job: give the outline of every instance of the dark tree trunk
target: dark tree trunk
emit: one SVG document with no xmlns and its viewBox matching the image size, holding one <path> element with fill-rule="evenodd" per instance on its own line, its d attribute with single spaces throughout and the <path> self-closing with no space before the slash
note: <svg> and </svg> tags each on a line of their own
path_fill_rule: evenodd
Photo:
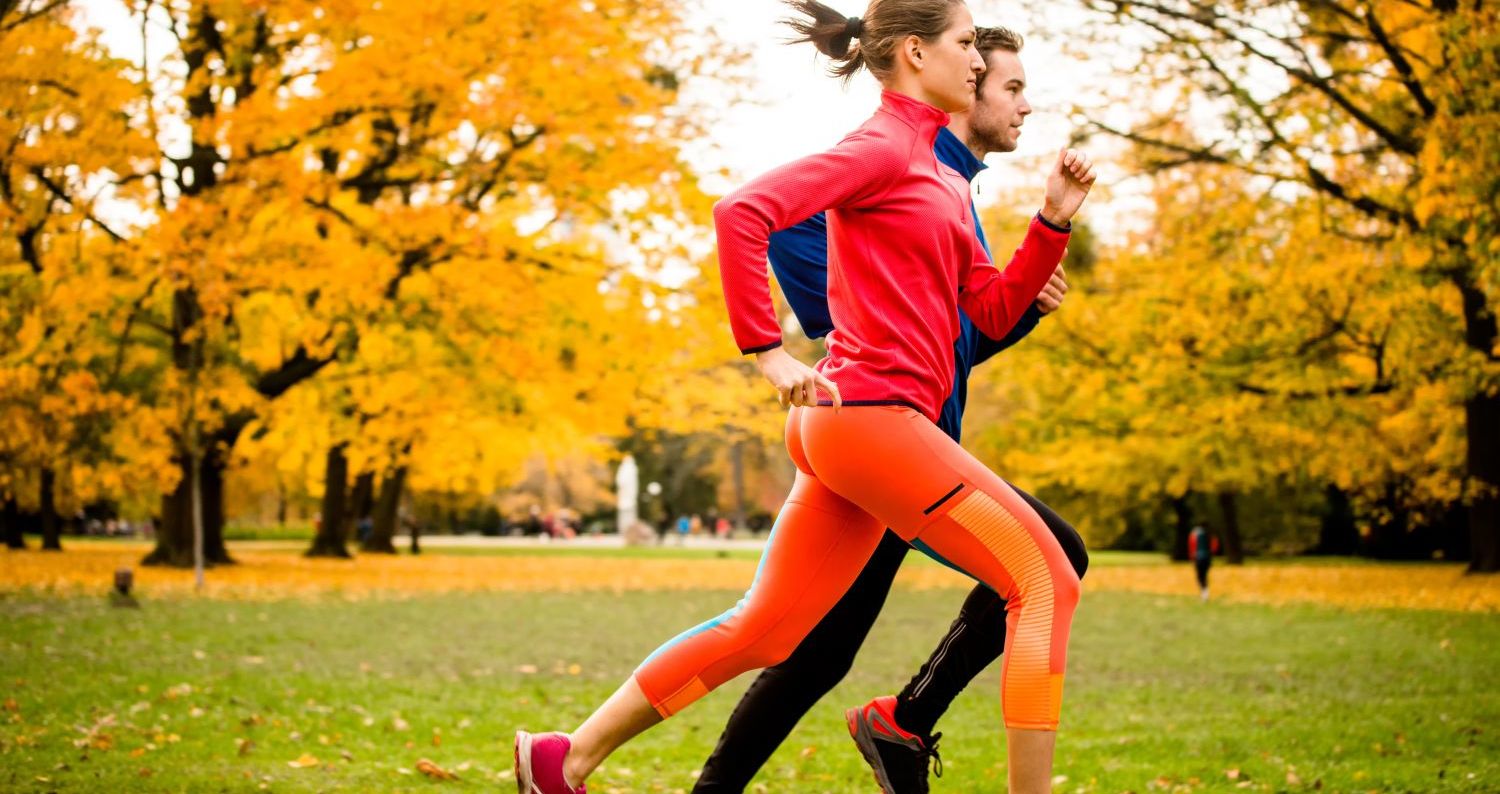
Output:
<svg viewBox="0 0 1500 794">
<path fill-rule="evenodd" d="M 156 547 L 142 560 L 142 564 L 189 568 L 193 567 L 193 532 L 191 479 L 188 460 L 185 454 L 177 459 L 182 475 L 175 489 L 161 498 L 161 522 L 158 530 Z M 207 566 L 235 564 L 229 555 L 224 540 L 224 459 L 219 443 L 210 443 L 200 462 L 199 475 L 203 515 L 204 559 Z"/>
<path fill-rule="evenodd" d="M 224 535 L 225 517 L 225 499 L 224 488 L 227 460 L 223 453 L 227 448 L 216 443 L 209 445 L 205 451 L 200 468 L 200 482 L 203 516 L 205 561 L 217 564 L 230 564 L 234 562 L 228 553 Z"/>
<path fill-rule="evenodd" d="M 330 448 L 326 456 L 325 473 L 325 490 L 322 502 L 321 517 L 311 548 L 307 551 L 306 556 L 347 558 L 351 556 L 345 544 L 347 533 L 348 478 L 347 473 L 348 466 L 343 443 Z"/>
<path fill-rule="evenodd" d="M 1193 514 L 1189 499 L 1191 492 L 1171 499 L 1171 507 L 1175 516 L 1174 537 L 1170 555 L 1173 560 L 1184 561 L 1188 560 L 1188 538 L 1193 526 Z"/>
<path fill-rule="evenodd" d="M 42 550 L 61 551 L 61 522 L 55 508 L 55 472 L 49 467 L 44 467 L 41 472 L 40 481 L 40 510 L 42 525 Z"/>
<path fill-rule="evenodd" d="M 1217 495 L 1223 516 L 1223 530 L 1224 540 L 1223 549 L 1226 560 L 1229 564 L 1240 565 L 1244 564 L 1244 555 L 1242 539 L 1240 534 L 1237 511 L 1237 500 L 1235 494 L 1230 491 L 1222 491 Z"/>
<path fill-rule="evenodd" d="M 409 550 L 412 555 L 417 555 L 421 554 L 421 550 L 419 541 L 420 533 L 420 523 L 414 520 L 407 522 L 410 535 L 410 543 Z"/>
<path fill-rule="evenodd" d="M 406 473 L 405 467 L 400 467 L 383 478 L 375 508 L 373 529 L 363 545 L 363 551 L 395 554 L 396 550 L 394 544 L 401 494 Z"/>
<path fill-rule="evenodd" d="M 1319 540 L 1312 552 L 1317 554 L 1334 555 L 1352 555 L 1358 553 L 1360 540 L 1349 495 L 1336 485 L 1330 484 L 1325 488 L 1326 509 L 1321 521 Z"/>
<path fill-rule="evenodd" d="M 283 528 L 286 526 L 288 507 L 288 503 L 285 485 L 278 481 L 277 488 L 277 504 L 276 508 L 277 522 L 278 526 Z"/>
<path fill-rule="evenodd" d="M 3 509 L 0 509 L 0 526 L 3 526 L 3 532 L 6 545 L 11 549 L 23 549 L 27 548 L 24 537 L 21 517 L 18 504 L 13 495 L 7 495 L 3 502 Z"/>
<path fill-rule="evenodd" d="M 1468 423 L 1468 474 L 1478 490 L 1467 510 L 1472 553 L 1469 571 L 1475 573 L 1500 573 L 1500 491 L 1500 443 L 1500 395 L 1478 395 L 1467 401 L 1466 412 Z"/>
<path fill-rule="evenodd" d="M 1478 392 L 1465 402 L 1467 441 L 1467 471 L 1471 495 L 1468 516 L 1472 554 L 1469 571 L 1473 573 L 1500 573 L 1500 394 Z M 1494 311 L 1488 307 L 1484 291 L 1464 277 L 1458 285 L 1462 295 L 1465 323 L 1465 340 L 1468 347 L 1491 359 L 1500 331 Z"/>
</svg>

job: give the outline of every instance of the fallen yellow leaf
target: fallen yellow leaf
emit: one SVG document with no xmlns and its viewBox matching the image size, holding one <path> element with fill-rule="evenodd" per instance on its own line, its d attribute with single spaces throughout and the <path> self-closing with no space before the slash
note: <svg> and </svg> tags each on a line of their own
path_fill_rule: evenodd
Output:
<svg viewBox="0 0 1500 794">
<path fill-rule="evenodd" d="M 400 593 L 491 591 L 538 592 L 724 589 L 749 585 L 757 563 L 751 559 L 632 559 L 525 556 L 364 556 L 354 563 L 302 557 L 299 549 L 237 549 L 238 565 L 214 570 L 205 593 L 208 597 L 266 600 L 337 593 L 346 599 Z M 1313 603 L 1356 609 L 1432 609 L 1500 613 L 1500 589 L 1482 577 L 1466 577 L 1461 567 L 1449 564 L 1357 565 L 1279 564 L 1269 561 L 1214 569 L 1215 599 L 1268 604 Z M 22 550 L 0 555 L 0 593 L 34 589 L 61 594 L 90 594 L 119 567 L 133 565 L 151 546 L 127 542 L 104 545 L 75 544 L 64 555 Z M 1197 595 L 1190 568 L 1165 561 L 1090 569 L 1087 584 L 1089 592 L 1126 591 L 1188 596 Z M 969 589 L 973 581 L 941 566 L 907 566 L 897 582 L 910 589 Z M 139 569 L 136 586 L 155 595 L 194 595 L 192 572 L 166 568 Z M 190 693 L 192 688 L 181 684 L 164 694 L 169 700 Z M 261 664 L 260 657 L 241 657 L 245 664 Z M 1455 651 L 1451 639 L 1443 650 Z M 255 619 L 270 620 L 263 612 Z"/>
<path fill-rule="evenodd" d="M 287 762 L 289 766 L 295 768 L 308 768 L 317 766 L 320 762 L 315 756 L 305 753 L 296 760 Z"/>
<path fill-rule="evenodd" d="M 427 776 L 436 780 L 459 780 L 458 776 L 440 767 L 429 759 L 423 758 L 418 761 L 416 765 L 416 770 Z"/>
</svg>

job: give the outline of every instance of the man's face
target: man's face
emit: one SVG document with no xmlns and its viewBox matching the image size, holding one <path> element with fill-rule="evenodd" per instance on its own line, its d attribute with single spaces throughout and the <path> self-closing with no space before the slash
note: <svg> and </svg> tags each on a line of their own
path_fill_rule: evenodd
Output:
<svg viewBox="0 0 1500 794">
<path fill-rule="evenodd" d="M 987 70 L 983 75 L 971 116 L 971 134 L 991 152 L 1008 152 L 1016 150 L 1024 118 L 1033 111 L 1023 94 L 1026 84 L 1024 68 L 1017 53 L 997 49 L 989 52 L 986 58 Z"/>
</svg>

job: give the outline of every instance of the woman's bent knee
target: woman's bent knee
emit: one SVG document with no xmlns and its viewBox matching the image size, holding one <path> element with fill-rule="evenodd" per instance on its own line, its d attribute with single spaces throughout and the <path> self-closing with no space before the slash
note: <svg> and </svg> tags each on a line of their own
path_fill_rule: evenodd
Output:
<svg viewBox="0 0 1500 794">
<path fill-rule="evenodd" d="M 1081 582 L 1079 574 L 1070 566 L 1059 566 L 1053 570 L 1051 583 L 1055 607 L 1065 608 L 1070 612 L 1076 607 L 1081 597 Z"/>
</svg>

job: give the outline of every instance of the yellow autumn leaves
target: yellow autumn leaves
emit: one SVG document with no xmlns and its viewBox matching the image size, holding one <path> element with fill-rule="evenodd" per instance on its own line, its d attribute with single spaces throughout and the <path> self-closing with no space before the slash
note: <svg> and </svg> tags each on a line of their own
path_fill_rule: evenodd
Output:
<svg viewBox="0 0 1500 794">
<path fill-rule="evenodd" d="M 413 489 L 486 495 L 510 484 L 542 444 L 574 447 L 619 433 L 647 381 L 669 380 L 659 361 L 681 347 L 680 331 L 647 312 L 649 293 L 683 303 L 693 289 L 668 290 L 653 275 L 668 263 L 682 270 L 701 258 L 707 202 L 677 148 L 696 136 L 698 115 L 676 87 L 727 55 L 705 35 L 682 42 L 686 11 L 670 0 L 454 2 L 104 3 L 0 6 L 0 84 L 0 137 L 25 143 L 0 161 L 0 498 L 37 510 L 44 478 L 60 513 L 106 498 L 132 516 L 158 513 L 157 499 L 184 478 L 190 427 L 209 445 L 210 480 L 234 467 L 231 497 L 319 493 L 328 448 L 346 446 L 356 475 L 409 469 Z M 93 13 L 124 22 L 108 38 L 87 29 Z"/>
<path fill-rule="evenodd" d="M 213 570 L 208 577 L 207 595 L 218 598 L 263 600 L 299 597 L 369 598 L 460 592 L 531 592 L 546 591 L 723 590 L 749 587 L 757 564 L 752 559 L 628 558 L 577 556 L 467 556 L 430 554 L 423 557 L 364 555 L 351 562 L 308 558 L 288 549 L 235 549 L 240 564 Z M 1500 585 L 1482 576 L 1467 576 L 1456 566 L 1432 564 L 1347 564 L 1300 562 L 1214 567 L 1211 576 L 1216 600 L 1274 605 L 1314 604 L 1356 609 L 1420 609 L 1500 613 Z M 66 555 L 21 551 L 0 555 L 0 592 L 37 591 L 63 595 L 104 594 L 119 567 L 134 567 L 145 548 L 138 544 L 74 544 Z M 1091 567 L 1083 583 L 1090 598 L 1105 598 L 1117 591 L 1193 597 L 1197 591 L 1191 567 L 1144 555 L 1120 565 L 1107 558 Z M 193 592 L 191 572 L 142 567 L 136 571 L 136 591 L 146 598 L 183 596 Z M 910 589 L 968 589 L 972 581 L 944 567 L 913 562 L 902 569 L 897 584 Z"/>
</svg>

